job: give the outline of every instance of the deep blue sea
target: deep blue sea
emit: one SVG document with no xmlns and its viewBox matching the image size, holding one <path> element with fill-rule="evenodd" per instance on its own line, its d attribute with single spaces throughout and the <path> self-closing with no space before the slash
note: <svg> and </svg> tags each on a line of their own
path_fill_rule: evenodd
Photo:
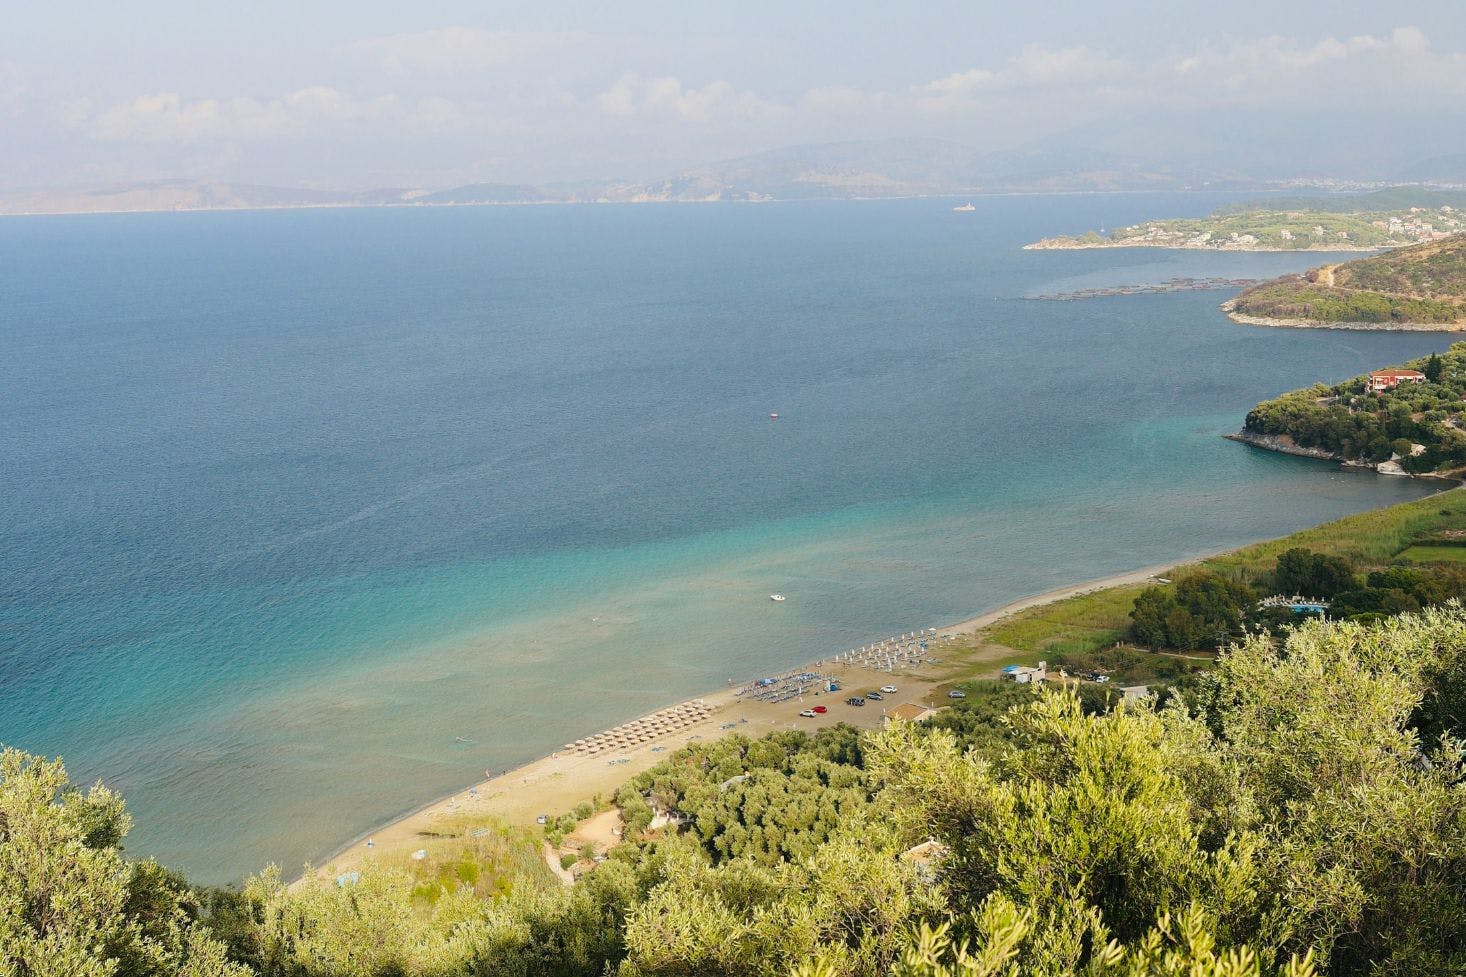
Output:
<svg viewBox="0 0 1466 977">
<path fill-rule="evenodd" d="M 691 694 L 908 628 L 946 623 L 1048 588 L 1228 547 L 1433 491 L 1433 486 L 1258 452 L 1223 439 L 1256 400 L 1317 380 L 1335 380 L 1446 346 L 1444 336 L 1257 329 L 1225 320 L 1219 291 L 1049 302 L 1033 294 L 1185 276 L 1268 276 L 1318 263 L 1319 256 L 1137 251 L 1023 252 L 1019 245 L 1043 235 L 1211 210 L 1221 196 L 1112 195 L 981 199 L 964 215 L 948 200 L 782 204 L 307 211 L 3 219 L 0 239 L 0 742 L 65 759 L 74 779 L 121 789 L 138 821 L 128 846 L 206 881 L 236 880 L 274 860 L 290 871 L 387 818 L 566 741 Z"/>
</svg>

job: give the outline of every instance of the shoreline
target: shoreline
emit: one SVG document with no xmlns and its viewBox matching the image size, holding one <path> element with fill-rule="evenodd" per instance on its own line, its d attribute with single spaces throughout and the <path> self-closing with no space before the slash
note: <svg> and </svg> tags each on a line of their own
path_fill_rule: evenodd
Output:
<svg viewBox="0 0 1466 977">
<path fill-rule="evenodd" d="M 424 845 L 440 832 L 447 836 L 454 820 L 492 816 L 514 826 L 532 826 L 539 814 L 555 816 L 598 794 L 608 798 L 621 784 L 692 741 L 709 741 L 736 731 L 755 736 L 781 729 L 815 730 L 844 723 L 861 728 L 880 727 L 885 707 L 929 699 L 947 679 L 930 674 L 932 666 L 889 673 L 851 664 L 834 664 L 828 659 L 818 659 L 783 671 L 816 670 L 835 674 L 852 694 L 867 686 L 898 682 L 902 692 L 877 706 L 854 709 L 843 705 L 841 693 L 828 693 L 837 705 L 828 713 L 811 720 L 797 716 L 805 699 L 780 705 L 740 699 L 741 685 L 712 691 L 659 708 L 654 713 L 694 703 L 707 707 L 703 718 L 644 743 L 616 752 L 613 759 L 554 751 L 446 794 L 350 839 L 290 882 L 293 886 L 311 877 L 332 877 L 356 869 L 368 858 L 401 855 Z M 981 613 L 935 629 L 938 642 L 966 637 L 1019 612 L 1105 589 L 1143 583 L 1166 571 L 1217 555 L 1208 553 L 1064 586 L 1022 597 Z M 625 725 L 647 717 L 627 718 Z"/>
<path fill-rule="evenodd" d="M 1022 246 L 1022 250 L 1037 251 L 1064 251 L 1150 248 L 1148 249 L 1201 251 L 1223 253 L 1379 253 L 1400 245 L 1376 246 L 1313 245 L 1297 248 L 1238 246 L 1234 247 L 1220 246 L 1162 243 L 1135 242 L 1115 243 L 1050 243 L 1040 240 Z"/>
<path fill-rule="evenodd" d="M 1325 322 L 1316 320 L 1255 316 L 1235 311 L 1234 299 L 1221 304 L 1220 308 L 1231 320 L 1240 324 L 1276 328 L 1319 329 L 1330 329 L 1350 331 L 1417 332 L 1437 332 L 1446 333 L 1466 331 L 1466 322 L 1434 323 L 1409 323 Z"/>
<path fill-rule="evenodd" d="M 1292 456 L 1336 463 L 1341 471 L 1373 474 L 1388 477 L 1400 477 L 1426 481 L 1439 481 L 1454 486 L 1466 484 L 1461 478 L 1436 472 L 1418 473 L 1408 472 L 1393 462 L 1375 463 L 1353 461 L 1321 449 L 1298 446 L 1287 435 L 1265 435 L 1245 430 L 1236 433 L 1221 435 L 1224 439 L 1247 445 L 1257 449 Z M 1386 464 L 1394 466 L 1385 469 Z"/>
</svg>

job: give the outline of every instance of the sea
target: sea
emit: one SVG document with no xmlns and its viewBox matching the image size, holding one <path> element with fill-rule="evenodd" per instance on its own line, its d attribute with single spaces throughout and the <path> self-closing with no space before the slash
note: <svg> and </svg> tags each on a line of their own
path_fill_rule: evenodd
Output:
<svg viewBox="0 0 1466 977">
<path fill-rule="evenodd" d="M 1191 277 L 1268 277 L 1321 262 L 1323 255 L 1144 251 L 1021 251 L 1033 238 L 1161 216 L 1201 215 L 1231 198 L 1219 193 L 981 197 L 967 213 L 945 199 L 741 204 L 359 209 L 3 218 L 0 234 L 0 743 L 65 760 L 73 781 L 120 790 L 137 822 L 125 845 L 209 884 L 237 881 L 273 862 L 291 874 L 377 824 L 568 741 L 672 702 L 916 627 L 940 626 L 1046 589 L 1227 548 L 1436 491 L 1438 484 L 1345 471 L 1224 441 L 1256 401 L 1314 381 L 1334 381 L 1446 347 L 1446 336 L 1257 328 L 1230 323 L 1217 308 L 1229 291 L 1196 291 L 1051 302 L 1038 295 Z"/>
</svg>

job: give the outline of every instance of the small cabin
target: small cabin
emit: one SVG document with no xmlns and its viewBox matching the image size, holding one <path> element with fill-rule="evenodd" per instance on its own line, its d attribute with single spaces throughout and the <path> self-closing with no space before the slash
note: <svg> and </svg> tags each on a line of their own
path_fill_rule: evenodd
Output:
<svg viewBox="0 0 1466 977">
<path fill-rule="evenodd" d="M 1047 679 L 1047 671 L 1046 662 L 1040 661 L 1036 667 L 1013 665 L 1006 666 L 1002 670 L 1003 677 L 1020 684 L 1026 684 L 1042 682 Z"/>
</svg>

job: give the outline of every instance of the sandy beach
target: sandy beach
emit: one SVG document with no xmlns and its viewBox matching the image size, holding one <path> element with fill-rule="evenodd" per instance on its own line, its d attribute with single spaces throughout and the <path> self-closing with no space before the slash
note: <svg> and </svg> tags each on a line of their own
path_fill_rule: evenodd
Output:
<svg viewBox="0 0 1466 977">
<path fill-rule="evenodd" d="M 813 730 L 842 723 L 865 729 L 881 726 L 884 710 L 908 702 L 940 705 L 946 702 L 944 686 L 958 679 L 984 676 L 983 665 L 990 662 L 994 676 L 1000 659 L 1011 655 L 1011 650 L 981 642 L 979 632 L 1004 618 L 1030 608 L 1111 587 L 1142 583 L 1179 564 L 1167 564 L 1118 574 L 1025 597 L 938 630 L 929 653 L 939 663 L 889 672 L 856 664 L 834 664 L 828 659 L 811 662 L 803 667 L 838 677 L 843 691 L 815 694 L 776 704 L 737 694 L 742 686 L 714 691 L 681 704 L 706 706 L 703 716 L 672 731 L 626 748 L 589 755 L 559 751 L 465 788 L 352 840 L 318 866 L 316 874 L 329 877 L 356 869 L 367 859 L 400 857 L 436 839 L 461 833 L 463 824 L 495 818 L 511 825 L 533 825 L 540 815 L 558 815 L 597 795 L 607 799 L 629 778 L 651 767 L 679 747 L 735 732 L 755 737 L 780 729 Z M 900 692 L 858 708 L 846 704 L 845 698 L 892 683 Z M 800 711 L 823 703 L 829 711 L 812 719 L 798 716 Z"/>
</svg>

